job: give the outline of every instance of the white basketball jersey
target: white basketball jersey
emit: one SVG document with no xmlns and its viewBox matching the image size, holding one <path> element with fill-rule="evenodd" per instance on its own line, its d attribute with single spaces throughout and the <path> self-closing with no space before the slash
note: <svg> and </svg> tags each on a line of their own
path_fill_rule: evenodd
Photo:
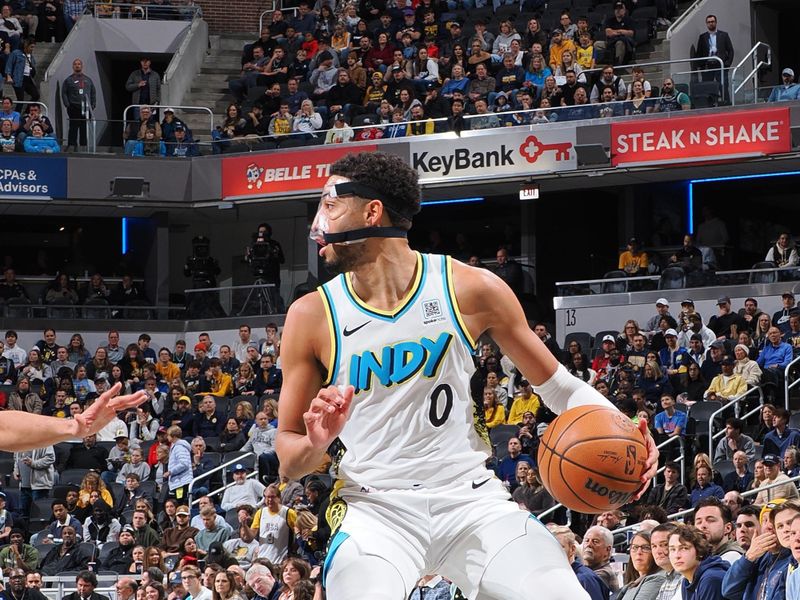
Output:
<svg viewBox="0 0 800 600">
<path fill-rule="evenodd" d="M 344 484 L 377 489 L 399 489 L 432 487 L 482 472 L 490 447 L 481 406 L 477 407 L 471 398 L 469 382 L 474 370 L 472 355 L 475 345 L 460 316 L 452 281 L 451 257 L 417 254 L 417 265 L 414 282 L 406 297 L 393 311 L 382 311 L 369 306 L 356 296 L 349 274 L 343 274 L 319 288 L 327 314 L 331 339 L 331 351 L 327 385 L 354 385 L 355 393 L 348 421 L 331 451 L 338 477 Z"/>
</svg>

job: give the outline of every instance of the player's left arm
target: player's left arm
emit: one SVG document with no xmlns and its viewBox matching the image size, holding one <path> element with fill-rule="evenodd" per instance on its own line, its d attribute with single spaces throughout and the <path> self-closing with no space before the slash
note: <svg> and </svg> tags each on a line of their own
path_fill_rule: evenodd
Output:
<svg viewBox="0 0 800 600">
<path fill-rule="evenodd" d="M 551 409 L 558 414 L 571 408 L 586 405 L 598 405 L 615 408 L 611 402 L 590 386 L 572 375 L 556 359 L 529 326 L 521 305 L 512 291 L 502 280 L 487 270 L 474 268 L 453 260 L 453 275 L 457 301 L 466 325 L 474 340 L 484 333 L 488 333 L 534 387 L 536 392 Z M 654 441 L 647 428 L 647 420 L 641 420 L 639 426 L 648 447 L 648 456 L 645 473 L 642 477 L 643 487 L 639 493 L 639 497 L 646 489 L 646 484 L 656 474 L 659 454 Z"/>
</svg>

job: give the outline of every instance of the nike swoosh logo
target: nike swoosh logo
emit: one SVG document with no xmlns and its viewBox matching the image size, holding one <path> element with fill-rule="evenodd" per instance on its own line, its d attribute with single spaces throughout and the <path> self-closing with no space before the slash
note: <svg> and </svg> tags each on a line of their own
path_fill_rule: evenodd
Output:
<svg viewBox="0 0 800 600">
<path fill-rule="evenodd" d="M 476 489 L 482 486 L 488 482 L 493 478 L 491 477 L 490 477 L 479 483 L 472 482 L 472 489 Z"/>
<path fill-rule="evenodd" d="M 370 323 L 371 323 L 371 320 L 368 320 L 368 321 L 352 329 L 348 329 L 346 325 L 343 332 L 343 336 L 347 337 L 355 333 Z"/>
</svg>

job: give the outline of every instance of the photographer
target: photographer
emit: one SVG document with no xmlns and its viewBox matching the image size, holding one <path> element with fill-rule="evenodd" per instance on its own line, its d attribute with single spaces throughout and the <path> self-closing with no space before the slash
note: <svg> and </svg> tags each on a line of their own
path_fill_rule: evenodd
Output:
<svg viewBox="0 0 800 600">
<path fill-rule="evenodd" d="M 283 312 L 283 302 L 280 296 L 280 265 L 285 262 L 285 257 L 280 243 L 272 239 L 272 227 L 264 222 L 257 226 L 257 231 L 254 235 L 252 245 L 246 248 L 245 259 L 250 265 L 255 279 L 267 284 L 273 284 L 274 287 L 266 288 L 274 312 Z"/>
<path fill-rule="evenodd" d="M 216 259 L 210 256 L 210 239 L 200 235 L 192 239 L 192 256 L 188 257 L 184 267 L 184 276 L 192 278 L 192 285 L 193 289 L 212 288 L 216 287 L 216 277 L 221 271 Z M 217 292 L 205 292 L 203 293 L 194 293 L 187 297 L 187 310 L 190 317 L 222 317 L 226 316 L 218 300 Z"/>
</svg>

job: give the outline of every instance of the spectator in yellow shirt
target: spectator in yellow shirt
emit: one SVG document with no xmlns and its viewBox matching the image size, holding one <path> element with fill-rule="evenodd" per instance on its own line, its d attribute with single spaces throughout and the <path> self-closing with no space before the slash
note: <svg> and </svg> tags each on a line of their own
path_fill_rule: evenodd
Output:
<svg viewBox="0 0 800 600">
<path fill-rule="evenodd" d="M 529 411 L 536 415 L 541 403 L 540 397 L 534 393 L 530 384 L 527 380 L 522 380 L 519 385 L 519 392 L 515 396 L 507 421 L 508 424 L 516 425 L 522 422 L 524 413 Z"/>
<path fill-rule="evenodd" d="M 562 58 L 564 51 L 569 50 L 575 55 L 576 48 L 573 41 L 563 36 L 563 32 L 557 28 L 552 31 L 549 59 L 549 66 L 554 74 L 556 70 L 562 63 Z"/>
<path fill-rule="evenodd" d="M 714 377 L 705 394 L 706 400 L 716 400 L 725 403 L 743 394 L 747 391 L 747 384 L 745 379 L 740 375 L 734 373 L 735 361 L 732 357 L 725 357 L 721 362 L 722 373 Z"/>
<path fill-rule="evenodd" d="M 649 263 L 649 259 L 647 253 L 641 250 L 641 246 L 639 242 L 636 238 L 631 238 L 628 243 L 627 250 L 620 254 L 618 269 L 625 271 L 626 275 L 633 276 L 642 275 L 646 274 Z"/>
<path fill-rule="evenodd" d="M 506 419 L 505 407 L 498 403 L 498 399 L 496 391 L 490 387 L 485 387 L 483 393 L 483 397 L 484 415 L 487 428 L 491 429 L 498 425 L 504 424 Z"/>
<path fill-rule="evenodd" d="M 219 358 L 214 358 L 210 360 L 207 375 L 211 382 L 211 395 L 218 397 L 227 397 L 232 395 L 233 389 L 233 384 L 231 376 L 222 371 L 222 364 Z"/>
<path fill-rule="evenodd" d="M 172 356 L 170 351 L 168 348 L 162 347 L 158 353 L 158 360 L 155 366 L 155 371 L 163 381 L 170 382 L 181 377 L 180 369 L 177 364 L 172 362 Z"/>
</svg>

